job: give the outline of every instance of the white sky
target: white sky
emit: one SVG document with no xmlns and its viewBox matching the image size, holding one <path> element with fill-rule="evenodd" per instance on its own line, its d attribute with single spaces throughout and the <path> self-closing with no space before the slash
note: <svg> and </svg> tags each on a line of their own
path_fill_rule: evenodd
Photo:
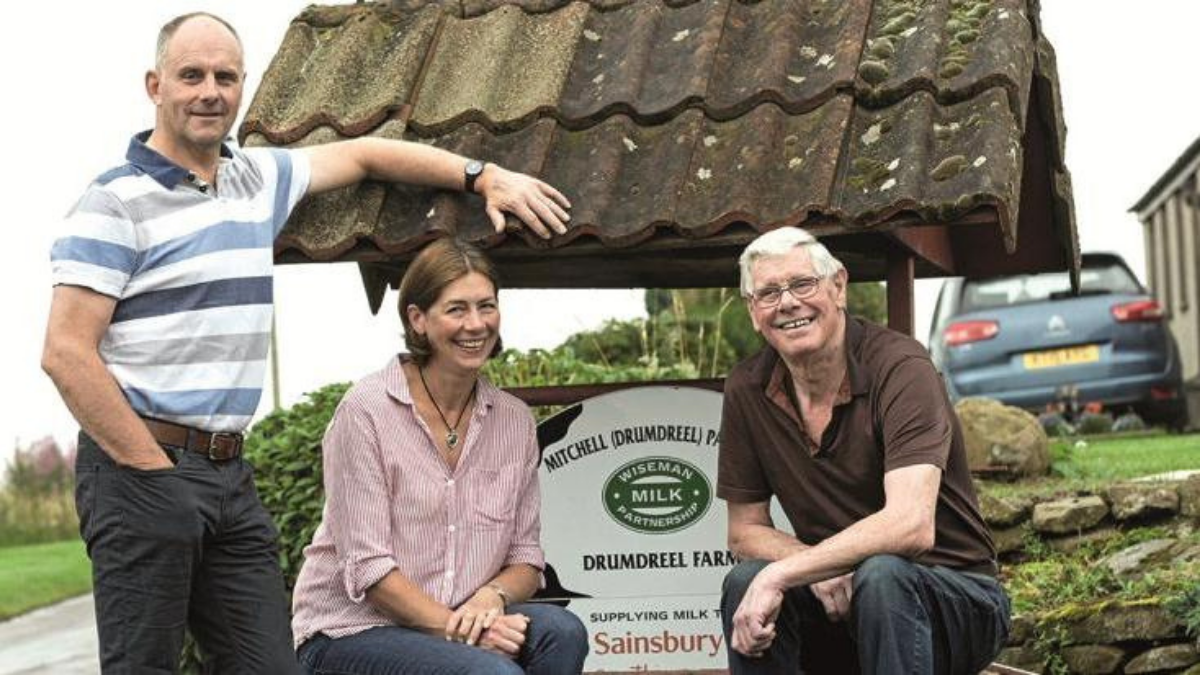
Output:
<svg viewBox="0 0 1200 675">
<path fill-rule="evenodd" d="M 48 252 L 63 216 L 92 177 L 121 162 L 130 134 L 153 125 L 153 109 L 142 90 L 142 73 L 151 65 L 155 32 L 170 17 L 200 8 L 231 20 L 241 34 L 247 50 L 247 104 L 291 20 L 308 0 L 210 0 L 193 3 L 157 0 L 123 0 L 117 4 L 71 0 L 53 3 L 15 3 L 5 9 L 6 37 L 0 41 L 0 61 L 9 68 L 0 116 L 6 135 L 0 167 L 0 192 L 10 246 L 1 270 L 7 319 L 0 357 L 5 384 L 0 391 L 0 463 L 12 448 L 53 432 L 62 439 L 73 435 L 74 424 L 38 363 L 51 290 Z M 1068 127 L 1068 165 L 1072 173 L 1083 250 L 1118 250 L 1141 277 L 1144 269 L 1142 233 L 1136 219 L 1126 211 L 1200 133 L 1200 89 L 1190 84 L 1196 26 L 1200 25 L 1200 4 L 1192 0 L 1147 0 L 1136 4 L 1087 0 L 1042 0 L 1043 27 L 1056 47 Z M 277 271 L 276 294 L 284 404 L 298 400 L 303 393 L 332 381 L 353 380 L 377 368 L 401 346 L 391 292 L 379 317 L 370 315 L 354 265 L 281 266 Z M 613 316 L 624 318 L 643 314 L 638 291 L 507 291 L 503 294 L 505 345 L 521 348 L 552 347 L 570 334 Z M 924 338 L 938 281 L 918 283 L 918 335 Z"/>
</svg>

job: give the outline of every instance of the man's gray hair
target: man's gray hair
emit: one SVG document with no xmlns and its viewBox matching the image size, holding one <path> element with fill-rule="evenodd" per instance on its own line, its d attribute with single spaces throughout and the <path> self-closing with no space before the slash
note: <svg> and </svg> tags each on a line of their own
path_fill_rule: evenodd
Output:
<svg viewBox="0 0 1200 675">
<path fill-rule="evenodd" d="M 798 227 L 781 227 L 759 236 L 747 246 L 739 258 L 740 278 L 740 289 L 743 297 L 750 297 L 753 293 L 752 265 L 759 258 L 784 256 L 796 247 L 805 247 L 808 251 L 815 273 L 822 278 L 831 277 L 844 268 L 843 263 L 831 254 L 828 249 L 807 231 Z"/>
<path fill-rule="evenodd" d="M 221 24 L 230 31 L 241 47 L 242 43 L 237 31 L 229 22 L 214 14 L 202 11 L 188 13 L 175 17 L 162 26 L 158 35 L 156 48 L 155 65 L 156 70 L 161 70 L 164 64 L 168 46 L 171 39 L 182 25 L 193 18 L 206 17 Z"/>
</svg>

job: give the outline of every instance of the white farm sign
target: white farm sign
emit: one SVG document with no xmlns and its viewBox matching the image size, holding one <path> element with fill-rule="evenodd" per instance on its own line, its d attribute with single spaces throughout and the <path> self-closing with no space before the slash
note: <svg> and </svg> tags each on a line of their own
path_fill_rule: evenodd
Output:
<svg viewBox="0 0 1200 675">
<path fill-rule="evenodd" d="M 632 672 L 671 670 L 725 671 L 726 659 L 719 612 L 719 595 L 723 577 L 735 561 L 726 548 L 726 510 L 715 497 L 721 395 L 707 390 L 672 387 L 642 387 L 599 396 L 567 409 L 541 424 L 542 541 L 549 566 L 545 595 L 562 601 L 584 621 L 590 636 L 587 671 Z"/>
</svg>

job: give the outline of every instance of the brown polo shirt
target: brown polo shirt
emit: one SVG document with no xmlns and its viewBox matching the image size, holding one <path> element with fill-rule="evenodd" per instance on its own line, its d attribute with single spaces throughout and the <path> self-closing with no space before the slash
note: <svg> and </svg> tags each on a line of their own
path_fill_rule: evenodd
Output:
<svg viewBox="0 0 1200 675">
<path fill-rule="evenodd" d="M 933 464 L 943 471 L 937 502 L 935 544 L 917 562 L 995 575 L 995 547 L 980 513 L 967 462 L 961 429 L 943 384 L 924 347 L 907 336 L 847 315 L 846 338 L 847 372 L 819 448 L 805 434 L 786 366 L 770 346 L 736 366 L 725 382 L 717 495 L 730 502 L 755 503 L 777 496 L 799 540 L 812 546 L 884 507 L 883 473 L 914 464 Z"/>
</svg>

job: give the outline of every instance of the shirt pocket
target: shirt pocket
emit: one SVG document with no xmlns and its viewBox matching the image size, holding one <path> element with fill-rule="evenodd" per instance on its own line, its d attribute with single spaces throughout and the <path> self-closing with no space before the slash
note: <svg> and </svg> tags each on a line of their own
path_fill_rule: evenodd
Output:
<svg viewBox="0 0 1200 675">
<path fill-rule="evenodd" d="M 472 526 L 477 529 L 492 530 L 508 528 L 513 522 L 517 499 L 517 467 L 476 468 L 471 472 L 470 491 L 468 495 L 471 504 Z"/>
</svg>

